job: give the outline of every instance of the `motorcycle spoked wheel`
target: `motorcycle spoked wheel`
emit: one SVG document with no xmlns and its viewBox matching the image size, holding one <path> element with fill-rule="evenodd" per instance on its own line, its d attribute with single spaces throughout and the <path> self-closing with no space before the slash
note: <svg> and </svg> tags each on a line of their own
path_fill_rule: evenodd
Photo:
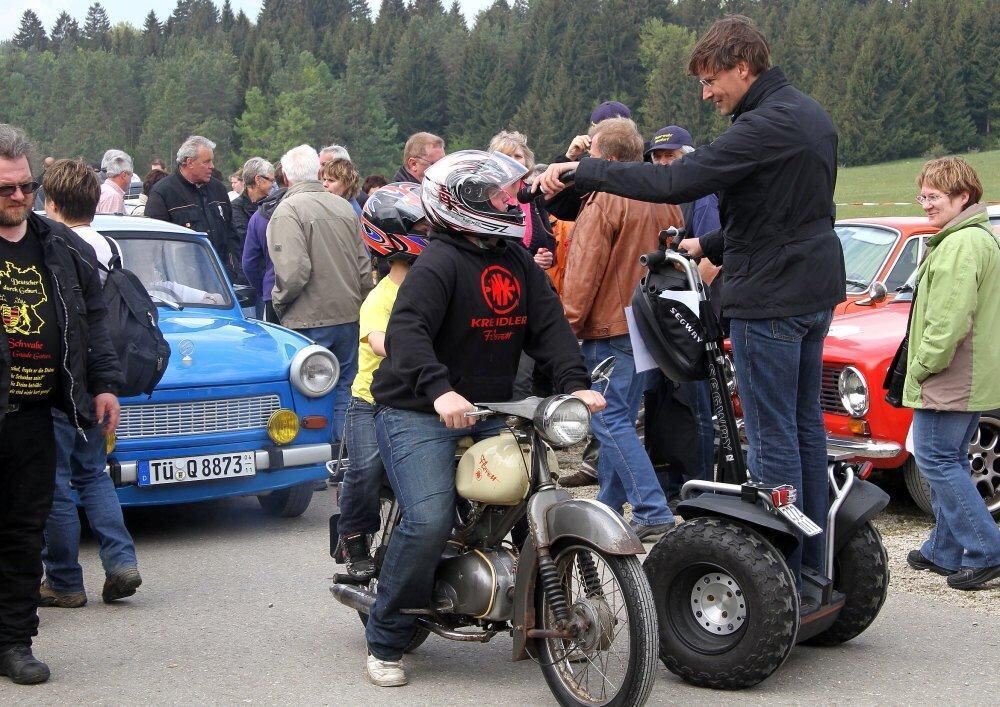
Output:
<svg viewBox="0 0 1000 707">
<path fill-rule="evenodd" d="M 887 554 L 879 533 L 870 522 L 865 522 L 834 558 L 834 588 L 846 595 L 845 604 L 833 625 L 825 631 L 805 641 L 806 645 L 834 646 L 851 640 L 867 629 L 880 612 L 886 598 L 889 584 L 889 570 L 887 562 Z"/>
<path fill-rule="evenodd" d="M 573 545 L 559 548 L 554 561 L 570 612 L 584 619 L 590 628 L 580 637 L 572 641 L 561 639 L 534 639 L 533 655 L 537 656 L 544 676 L 553 694 L 561 705 L 599 705 L 628 706 L 644 704 L 656 679 L 656 620 L 650 590 L 637 557 L 607 555 L 588 546 Z M 538 623 L 541 628 L 554 629 L 555 618 L 540 583 L 537 592 Z"/>
<path fill-rule="evenodd" d="M 653 592 L 660 629 L 659 644 L 660 658 L 669 670 L 693 685 L 720 689 L 744 689 L 765 680 L 785 661 L 796 641 L 798 629 L 799 601 L 794 579 L 780 552 L 760 534 L 745 526 L 718 518 L 706 517 L 689 520 L 667 533 L 651 550 L 644 566 Z"/>
<path fill-rule="evenodd" d="M 384 551 L 381 547 L 381 543 L 384 532 L 390 520 L 389 516 L 394 500 L 392 489 L 384 485 L 380 492 L 380 519 L 379 530 L 371 536 L 370 546 L 373 550 L 376 570 L 376 578 L 371 580 L 367 588 L 374 594 L 377 590 L 377 576 L 380 571 L 384 557 Z M 404 653 L 410 653 L 417 649 L 429 636 L 430 632 L 422 627 L 417 627 L 410 641 L 404 649 Z M 363 625 L 367 627 L 368 615 L 359 611 L 358 615 Z"/>
</svg>

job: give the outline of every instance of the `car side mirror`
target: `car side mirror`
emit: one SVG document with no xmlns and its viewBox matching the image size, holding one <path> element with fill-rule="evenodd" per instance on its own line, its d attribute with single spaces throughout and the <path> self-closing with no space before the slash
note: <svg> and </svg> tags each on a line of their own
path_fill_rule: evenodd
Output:
<svg viewBox="0 0 1000 707">
<path fill-rule="evenodd" d="M 867 292 L 868 296 L 862 300 L 858 300 L 855 304 L 861 306 L 872 306 L 884 302 L 888 294 L 887 289 L 883 283 L 879 281 L 874 281 L 869 287 Z"/>
<path fill-rule="evenodd" d="M 238 304 L 242 308 L 254 307 L 256 305 L 258 298 L 256 289 L 249 285 L 234 285 L 234 290 Z"/>
</svg>

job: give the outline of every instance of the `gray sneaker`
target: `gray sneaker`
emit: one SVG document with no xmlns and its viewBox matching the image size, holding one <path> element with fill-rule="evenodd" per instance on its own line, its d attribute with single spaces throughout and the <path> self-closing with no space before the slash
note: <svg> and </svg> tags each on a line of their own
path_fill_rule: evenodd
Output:
<svg viewBox="0 0 1000 707">
<path fill-rule="evenodd" d="M 107 576 L 102 593 L 103 603 L 110 603 L 134 595 L 138 587 L 143 583 L 137 568 L 133 567 L 128 567 L 119 570 Z"/>
<path fill-rule="evenodd" d="M 382 661 L 372 655 L 368 655 L 366 661 L 366 676 L 372 684 L 381 687 L 393 687 L 406 685 L 408 681 L 402 661 Z"/>
</svg>

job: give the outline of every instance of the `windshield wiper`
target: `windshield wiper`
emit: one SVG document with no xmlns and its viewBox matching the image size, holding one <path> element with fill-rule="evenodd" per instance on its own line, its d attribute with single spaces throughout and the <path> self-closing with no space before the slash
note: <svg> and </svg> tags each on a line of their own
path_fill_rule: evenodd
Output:
<svg viewBox="0 0 1000 707">
<path fill-rule="evenodd" d="M 173 302 L 162 297 L 154 293 L 149 293 L 149 296 L 156 301 L 160 303 L 164 304 L 170 308 L 175 311 L 179 311 L 183 310 L 183 305 Z"/>
<path fill-rule="evenodd" d="M 846 283 L 850 285 L 864 289 L 867 289 L 869 285 L 862 281 L 854 279 L 846 278 Z"/>
</svg>

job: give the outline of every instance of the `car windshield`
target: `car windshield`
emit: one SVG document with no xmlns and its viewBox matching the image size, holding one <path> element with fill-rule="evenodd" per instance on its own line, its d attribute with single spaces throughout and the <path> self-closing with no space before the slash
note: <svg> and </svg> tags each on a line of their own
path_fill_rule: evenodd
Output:
<svg viewBox="0 0 1000 707">
<path fill-rule="evenodd" d="M 842 244 L 846 269 L 848 289 L 854 292 L 865 291 L 879 273 L 880 268 L 890 253 L 898 237 L 895 231 L 872 226 L 844 224 L 834 227 Z"/>
<path fill-rule="evenodd" d="M 231 303 L 229 288 L 219 270 L 207 243 L 197 241 L 166 238 L 157 234 L 129 233 L 108 234 L 117 241 L 122 253 L 123 266 L 136 274 L 156 303 L 165 305 L 230 307 Z"/>
</svg>

